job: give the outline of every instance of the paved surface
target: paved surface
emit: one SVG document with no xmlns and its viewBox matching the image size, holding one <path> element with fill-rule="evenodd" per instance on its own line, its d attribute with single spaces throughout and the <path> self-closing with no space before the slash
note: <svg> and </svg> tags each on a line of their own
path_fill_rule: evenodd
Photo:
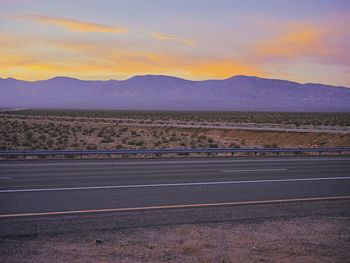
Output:
<svg viewBox="0 0 350 263">
<path fill-rule="evenodd" d="M 7 161 L 0 162 L 0 230 L 4 233 L 12 233 L 9 229 L 17 227 L 18 233 L 30 233 L 38 231 L 45 220 L 45 231 L 57 229 L 57 217 L 64 215 L 66 224 L 80 228 L 74 223 L 80 214 L 79 220 L 84 220 L 88 217 L 103 220 L 98 224 L 108 227 L 104 219 L 108 218 L 114 227 L 116 223 L 109 213 L 113 212 L 122 217 L 129 212 L 125 222 L 132 222 L 131 216 L 140 216 L 151 213 L 157 217 L 150 216 L 147 222 L 155 221 L 159 223 L 159 219 L 170 213 L 181 214 L 186 218 L 177 221 L 184 221 L 196 214 L 199 221 L 201 217 L 209 219 L 207 213 L 216 214 L 210 217 L 214 220 L 225 218 L 224 213 L 233 212 L 232 207 L 228 209 L 226 205 L 250 204 L 254 206 L 268 201 L 264 208 L 260 207 L 250 212 L 251 215 L 261 210 L 263 214 L 277 215 L 283 211 L 275 208 L 290 201 L 327 202 L 328 207 L 318 203 L 319 210 L 312 208 L 321 213 L 330 213 L 332 204 L 338 204 L 338 213 L 349 213 L 350 179 L 350 158 L 346 157 L 292 159 L 276 158 L 268 159 L 236 160 L 228 159 L 151 161 L 73 160 L 11 162 Z M 66 223 L 67 215 L 76 219 Z M 162 212 L 171 208 L 177 212 Z M 55 225 L 47 226 L 48 222 L 56 222 Z M 303 214 L 313 212 L 301 209 Z M 291 213 L 298 213 L 289 207 Z M 215 210 L 216 203 L 220 209 Z M 275 207 L 270 211 L 267 207 Z M 172 215 L 173 219 L 179 217 Z M 216 211 L 221 211 L 218 215 Z"/>
<path fill-rule="evenodd" d="M 309 132 L 332 133 L 337 133 L 350 134 L 350 127 L 339 127 L 317 128 L 301 128 L 279 127 L 256 127 L 256 124 L 236 123 L 229 124 L 227 123 L 221 123 L 218 125 L 212 125 L 212 123 L 207 123 L 207 125 L 199 124 L 184 124 L 170 123 L 166 124 L 156 123 L 149 124 L 136 122 L 143 122 L 146 120 L 142 119 L 137 120 L 133 119 L 109 118 L 105 119 L 101 118 L 89 118 L 79 117 L 57 116 L 50 116 L 53 117 L 58 117 L 62 120 L 63 119 L 69 119 L 68 121 L 61 121 L 64 122 L 71 123 L 71 119 L 76 119 L 73 123 L 79 123 L 84 124 L 87 122 L 94 121 L 94 124 L 110 124 L 114 125 L 113 121 L 130 121 L 133 123 L 122 123 L 123 126 L 151 127 L 167 127 L 190 128 L 206 128 L 221 129 L 250 130 L 273 131 L 303 132 L 301 133 Z M 52 120 L 44 120 L 49 116 L 31 115 L 25 115 L 30 118 L 36 119 L 45 118 L 40 120 L 43 122 L 49 122 Z M 5 114 L 0 114 L 0 116 L 8 116 L 23 117 L 23 115 Z M 86 120 L 84 121 L 77 121 L 79 120 Z"/>
<path fill-rule="evenodd" d="M 152 127 L 167 127 L 190 128 L 197 128 L 224 129 L 245 130 L 249 130 L 272 131 L 280 131 L 297 132 L 306 133 L 304 132 L 321 133 L 338 133 L 349 134 L 350 132 L 349 128 L 337 129 L 328 129 L 306 128 L 288 128 L 266 127 L 262 127 L 240 126 L 234 126 L 236 125 L 230 126 L 224 125 L 220 126 L 214 125 L 194 125 L 188 124 L 184 125 L 178 124 L 149 124 L 127 123 L 125 124 L 123 123 L 124 126 L 129 126 Z"/>
</svg>

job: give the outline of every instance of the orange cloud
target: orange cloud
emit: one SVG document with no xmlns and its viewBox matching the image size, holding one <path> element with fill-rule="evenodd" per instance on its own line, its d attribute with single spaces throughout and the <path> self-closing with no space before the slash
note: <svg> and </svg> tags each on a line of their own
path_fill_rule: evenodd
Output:
<svg viewBox="0 0 350 263">
<path fill-rule="evenodd" d="M 70 30 L 70 31 L 74 31 L 82 33 L 94 32 L 115 33 L 125 33 L 129 30 L 125 29 L 127 28 L 108 25 L 92 23 L 81 21 L 76 19 L 68 18 L 61 18 L 41 15 L 33 14 L 21 14 L 17 15 L 7 16 L 7 18 L 18 20 L 31 21 L 42 23 L 47 23 L 56 25 L 64 27 Z"/>
<path fill-rule="evenodd" d="M 169 40 L 173 40 L 181 42 L 195 46 L 193 45 L 197 44 L 193 41 L 179 38 L 175 37 L 177 36 L 172 34 L 166 35 L 164 35 L 157 32 L 153 32 L 152 36 L 158 39 Z"/>
<path fill-rule="evenodd" d="M 265 56 L 288 57 L 298 57 L 308 55 L 326 55 L 328 52 L 324 44 L 324 38 L 326 33 L 323 27 L 307 22 L 292 22 L 285 25 L 283 29 L 283 33 L 276 37 L 262 42 L 256 45 L 256 51 L 258 55 Z"/>
<path fill-rule="evenodd" d="M 204 60 L 200 60 L 192 65 L 185 67 L 188 72 L 192 75 L 201 77 L 212 78 L 225 78 L 230 77 L 234 75 L 247 75 L 260 76 L 264 74 L 261 69 L 254 65 L 234 60 L 216 60 L 212 61 Z"/>
<path fill-rule="evenodd" d="M 132 52 L 125 50 L 117 50 L 105 43 L 102 48 L 96 49 L 94 44 L 90 43 L 75 43 L 61 42 L 59 47 L 79 53 L 85 50 L 81 54 L 82 58 L 87 59 L 90 55 L 92 63 L 84 63 L 84 71 L 107 72 L 117 71 L 118 72 L 132 75 L 145 73 L 160 74 L 179 74 L 191 78 L 224 78 L 239 74 L 256 75 L 261 75 L 263 71 L 252 64 L 244 63 L 230 59 L 215 59 L 203 57 L 154 53 L 150 52 Z"/>
<path fill-rule="evenodd" d="M 180 76 L 191 79 L 226 78 L 236 74 L 261 75 L 261 70 L 253 64 L 244 63 L 230 59 L 217 59 L 201 56 L 178 55 L 141 51 L 136 52 L 123 48 L 116 49 L 115 44 L 101 41 L 63 40 L 55 40 L 42 38 L 22 37 L 21 41 L 16 42 L 11 40 L 11 36 L 7 34 L 6 39 L 14 44 L 2 43 L 0 40 L 1 75 L 5 77 L 12 77 L 29 80 L 42 79 L 59 75 L 72 76 L 88 79 L 94 78 L 105 79 L 115 78 L 119 79 L 123 78 L 127 78 L 137 74 L 164 74 Z M 26 43 L 25 47 L 17 45 L 21 43 Z M 18 40 L 18 35 L 13 39 Z"/>
<path fill-rule="evenodd" d="M 264 67 L 268 65 L 276 68 L 280 68 L 292 63 L 291 58 L 294 62 L 309 63 L 313 63 L 323 65 L 350 66 L 350 54 L 348 44 L 348 40 L 350 36 L 350 29 L 336 20 L 334 21 L 327 21 L 327 24 L 323 23 L 301 22 L 293 22 L 283 25 L 279 33 L 275 37 L 249 45 L 242 47 L 246 52 L 246 59 Z M 344 21 L 350 21 L 348 18 Z"/>
</svg>

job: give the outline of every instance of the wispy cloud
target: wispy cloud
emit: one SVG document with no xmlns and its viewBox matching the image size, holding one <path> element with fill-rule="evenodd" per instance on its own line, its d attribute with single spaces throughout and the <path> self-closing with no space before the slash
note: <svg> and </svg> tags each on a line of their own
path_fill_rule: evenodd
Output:
<svg viewBox="0 0 350 263">
<path fill-rule="evenodd" d="M 125 33 L 129 30 L 123 27 L 101 24 L 93 23 L 70 18 L 55 17 L 35 14 L 18 14 L 14 15 L 9 15 L 5 17 L 16 20 L 31 21 L 35 22 L 48 24 L 52 24 L 64 27 L 71 31 L 74 31 L 82 33 L 94 32 L 115 33 Z"/>
<path fill-rule="evenodd" d="M 298 22 L 290 22 L 280 27 L 277 34 L 273 37 L 247 45 L 245 48 L 246 53 L 249 54 L 248 59 L 258 61 L 263 64 L 274 64 L 281 68 L 282 63 L 290 64 L 293 61 L 305 62 L 306 61 L 318 64 L 341 66 L 350 66 L 350 55 L 348 43 L 350 36 L 350 30 L 336 22 L 320 23 L 300 21 Z M 345 20 L 349 22 L 350 20 Z"/>
<path fill-rule="evenodd" d="M 287 57 L 294 57 L 292 58 L 308 55 L 325 54 L 327 51 L 324 45 L 323 39 L 325 34 L 324 28 L 308 22 L 290 22 L 285 25 L 281 33 L 275 37 L 261 42 L 255 45 L 258 55 L 264 56 Z"/>
<path fill-rule="evenodd" d="M 195 46 L 193 45 L 197 44 L 193 41 L 180 38 L 176 37 L 176 35 L 172 34 L 165 35 L 157 32 L 153 32 L 152 36 L 155 38 L 165 40 L 173 40 L 185 43 L 191 45 Z"/>
</svg>

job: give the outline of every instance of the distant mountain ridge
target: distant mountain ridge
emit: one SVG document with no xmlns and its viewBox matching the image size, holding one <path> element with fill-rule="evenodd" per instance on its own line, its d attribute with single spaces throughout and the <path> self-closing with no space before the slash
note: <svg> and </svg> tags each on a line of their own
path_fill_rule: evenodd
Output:
<svg viewBox="0 0 350 263">
<path fill-rule="evenodd" d="M 154 110 L 249 110 L 272 111 L 350 111 L 350 88 L 311 83 L 303 84 L 285 80 L 271 79 L 240 75 L 235 76 L 222 80 L 215 80 L 193 81 L 170 76 L 158 75 L 146 75 L 142 76 L 135 76 L 126 80 L 88 81 L 65 77 L 57 77 L 50 79 L 30 82 L 11 78 L 4 79 L 0 78 L 0 108 L 10 107 L 43 108 L 100 109 L 131 109 Z"/>
</svg>

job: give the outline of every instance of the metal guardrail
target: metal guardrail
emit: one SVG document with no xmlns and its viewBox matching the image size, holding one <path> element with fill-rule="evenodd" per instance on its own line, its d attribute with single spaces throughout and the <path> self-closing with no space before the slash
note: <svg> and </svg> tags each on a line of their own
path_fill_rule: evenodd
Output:
<svg viewBox="0 0 350 263">
<path fill-rule="evenodd" d="M 110 158 L 110 155 L 127 155 L 150 154 L 154 154 L 160 156 L 163 154 L 177 154 L 188 155 L 192 153 L 205 153 L 209 154 L 216 153 L 230 153 L 233 155 L 236 153 L 253 153 L 256 155 L 260 153 L 273 153 L 277 155 L 280 153 L 292 152 L 296 153 L 309 152 L 318 152 L 320 156 L 324 152 L 338 152 L 341 156 L 342 152 L 350 152 L 350 148 L 342 147 L 335 148 L 204 148 L 182 149 L 130 149 L 108 150 L 16 150 L 0 151 L 0 156 L 23 156 L 24 159 L 27 156 L 51 156 L 53 157 L 59 155 L 79 155 L 82 157 L 85 155 L 106 155 Z"/>
</svg>

